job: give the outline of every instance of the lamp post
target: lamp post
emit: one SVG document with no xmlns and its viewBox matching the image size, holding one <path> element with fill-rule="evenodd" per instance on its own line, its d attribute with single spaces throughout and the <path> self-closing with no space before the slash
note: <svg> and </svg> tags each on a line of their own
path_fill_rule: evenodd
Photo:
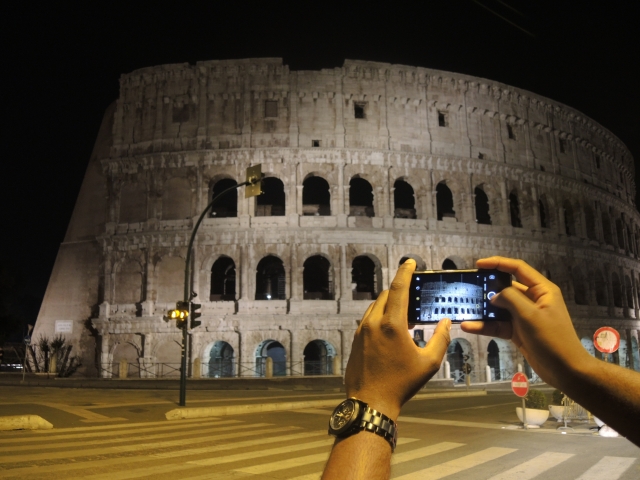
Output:
<svg viewBox="0 0 640 480">
<path fill-rule="evenodd" d="M 180 378 L 180 389 L 179 406 L 185 406 L 186 402 L 186 379 L 187 357 L 187 347 L 189 324 L 190 316 L 195 318 L 194 311 L 201 306 L 190 302 L 197 295 L 192 289 L 191 261 L 192 249 L 196 234 L 200 225 L 206 214 L 212 207 L 217 200 L 229 192 L 242 186 L 246 186 L 245 193 L 245 199 L 262 194 L 261 185 L 262 174 L 260 164 L 251 167 L 247 168 L 246 173 L 246 181 L 224 190 L 214 197 L 202 212 L 197 221 L 192 231 L 187 250 L 185 266 L 184 289 L 183 301 L 177 302 L 175 310 L 169 311 L 166 320 L 175 319 L 177 327 L 182 329 L 181 359 Z M 200 322 L 193 322 L 194 327 L 200 324 Z"/>
</svg>

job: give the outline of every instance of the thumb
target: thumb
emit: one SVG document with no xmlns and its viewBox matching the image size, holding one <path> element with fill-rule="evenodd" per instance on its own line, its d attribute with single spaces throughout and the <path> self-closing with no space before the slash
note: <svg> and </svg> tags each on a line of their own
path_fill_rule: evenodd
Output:
<svg viewBox="0 0 640 480">
<path fill-rule="evenodd" d="M 430 364 L 440 365 L 447 351 L 450 341 L 451 320 L 447 318 L 443 318 L 438 324 L 432 337 L 427 344 L 424 349 L 421 349 L 421 353 L 424 359 Z"/>
</svg>

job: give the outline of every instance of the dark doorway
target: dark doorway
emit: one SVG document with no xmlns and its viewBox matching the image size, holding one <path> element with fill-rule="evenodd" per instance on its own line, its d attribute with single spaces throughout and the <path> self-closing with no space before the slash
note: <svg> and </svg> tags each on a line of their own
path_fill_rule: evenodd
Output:
<svg viewBox="0 0 640 480">
<path fill-rule="evenodd" d="M 375 214 L 373 204 L 373 191 L 371 185 L 368 181 L 358 177 L 353 177 L 350 181 L 349 197 L 350 213 L 351 216 L 359 216 L 374 217 Z"/>
<path fill-rule="evenodd" d="M 491 225 L 491 218 L 489 214 L 489 201 L 487 196 L 483 189 L 476 187 L 474 191 L 475 197 L 475 205 L 476 219 L 477 223 L 482 224 Z"/>
<path fill-rule="evenodd" d="M 311 176 L 306 179 L 303 183 L 302 204 L 303 202 L 303 215 L 314 216 L 312 215 L 326 216 L 331 215 L 330 198 L 330 188 L 328 183 L 323 177 Z"/>
<path fill-rule="evenodd" d="M 210 211 L 210 217 L 237 217 L 237 190 L 235 189 L 226 193 L 216 200 Z M 232 179 L 222 179 L 214 183 L 209 201 L 211 201 L 226 189 L 236 186 L 237 182 Z"/>
<path fill-rule="evenodd" d="M 211 282 L 210 301 L 224 301 L 235 300 L 236 288 L 236 271 L 234 261 L 230 258 L 222 255 L 213 265 L 211 271 Z"/>
<path fill-rule="evenodd" d="M 286 287 L 284 266 L 282 260 L 272 255 L 268 255 L 261 260 L 258 265 L 256 275 L 256 300 L 286 300 Z"/>
<path fill-rule="evenodd" d="M 444 217 L 455 218 L 455 212 L 453 209 L 454 205 L 452 192 L 449 188 L 444 182 L 440 182 L 436 188 L 437 219 L 441 221 Z"/>
<path fill-rule="evenodd" d="M 256 209 L 255 216 L 285 216 L 285 199 L 284 186 L 281 180 L 275 177 L 267 177 L 262 180 L 262 186 L 263 194 L 256 197 Z"/>
</svg>

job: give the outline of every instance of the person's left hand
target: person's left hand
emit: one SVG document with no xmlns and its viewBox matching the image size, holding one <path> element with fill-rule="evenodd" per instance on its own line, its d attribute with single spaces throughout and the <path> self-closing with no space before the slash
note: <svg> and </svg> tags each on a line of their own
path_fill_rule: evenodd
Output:
<svg viewBox="0 0 640 480">
<path fill-rule="evenodd" d="M 450 341 L 451 322 L 446 318 L 440 321 L 426 347 L 420 348 L 414 342 L 409 332 L 407 316 L 410 280 L 416 266 L 415 260 L 409 259 L 398 270 L 389 290 L 383 291 L 375 302 L 368 308 L 355 334 L 345 376 L 346 392 L 348 397 L 354 397 L 367 403 L 372 408 L 396 420 L 403 405 L 438 371 Z"/>
</svg>

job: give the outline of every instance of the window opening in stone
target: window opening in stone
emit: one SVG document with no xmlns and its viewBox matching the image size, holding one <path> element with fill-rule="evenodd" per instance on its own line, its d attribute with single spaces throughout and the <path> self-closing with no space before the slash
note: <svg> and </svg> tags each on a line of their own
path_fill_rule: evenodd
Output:
<svg viewBox="0 0 640 480">
<path fill-rule="evenodd" d="M 508 124 L 507 123 L 508 138 L 513 140 L 516 138 L 514 130 L 512 125 Z"/>
<path fill-rule="evenodd" d="M 491 381 L 498 381 L 502 379 L 502 376 L 500 360 L 500 351 L 498 346 L 495 340 L 491 340 L 488 345 L 487 354 L 487 362 L 491 370 L 492 376 Z"/>
<path fill-rule="evenodd" d="M 542 165 L 540 165 L 540 169 L 543 173 L 545 171 L 545 167 Z"/>
<path fill-rule="evenodd" d="M 600 169 L 600 156 L 598 155 L 595 156 L 596 168 Z"/>
<path fill-rule="evenodd" d="M 576 231 L 575 220 L 574 218 L 573 209 L 568 201 L 563 202 L 564 217 L 565 227 L 567 237 L 568 236 L 576 236 Z"/>
<path fill-rule="evenodd" d="M 208 377 L 213 378 L 230 377 L 234 377 L 234 351 L 230 344 L 224 341 L 216 341 L 212 347 L 210 353 L 208 365 Z"/>
<path fill-rule="evenodd" d="M 237 190 L 233 190 L 226 193 L 218 199 L 211 209 L 209 215 L 216 218 L 221 217 L 237 217 Z M 209 200 L 210 201 L 222 192 L 227 189 L 237 185 L 236 181 L 232 179 L 222 179 L 214 183 Z"/>
<path fill-rule="evenodd" d="M 483 153 L 479 153 L 478 155 L 478 159 L 482 160 L 486 159 L 486 155 Z"/>
<path fill-rule="evenodd" d="M 439 127 L 447 127 L 449 123 L 448 120 L 448 114 L 445 112 L 439 111 L 438 114 L 438 123 Z"/>
<path fill-rule="evenodd" d="M 285 199 L 284 186 L 281 180 L 275 177 L 265 177 L 262 182 L 262 189 L 264 193 L 256 197 L 256 207 L 255 216 L 285 216 Z"/>
<path fill-rule="evenodd" d="M 211 278 L 210 301 L 230 301 L 235 300 L 236 288 L 236 272 L 234 260 L 226 256 L 222 256 L 214 262 L 211 271 Z"/>
<path fill-rule="evenodd" d="M 324 257 L 320 255 L 315 255 L 305 260 L 303 267 L 303 298 L 306 300 L 333 300 L 333 277 L 330 262 Z"/>
<path fill-rule="evenodd" d="M 483 189 L 477 187 L 474 189 L 475 199 L 475 204 L 476 222 L 481 224 L 491 225 L 491 218 L 489 212 L 489 201 L 487 196 Z"/>
<path fill-rule="evenodd" d="M 353 177 L 350 181 L 349 197 L 350 211 L 350 216 L 357 216 L 374 217 L 373 196 L 373 191 L 371 185 L 367 180 L 357 177 Z"/>
<path fill-rule="evenodd" d="M 609 218 L 609 215 L 605 212 L 603 212 L 601 217 L 603 230 L 604 240 L 607 245 L 613 245 L 613 239 L 611 225 Z"/>
<path fill-rule="evenodd" d="M 331 344 L 322 340 L 315 340 L 308 343 L 303 351 L 304 361 L 304 375 L 333 375 L 333 360 L 336 354 L 335 350 Z"/>
<path fill-rule="evenodd" d="M 440 182 L 436 188 L 437 220 L 443 220 L 443 218 L 455 218 L 455 212 L 453 209 L 454 205 L 452 192 L 451 191 L 444 182 Z"/>
<path fill-rule="evenodd" d="M 574 300 L 577 305 L 588 305 L 588 295 L 587 286 L 584 275 L 582 273 L 581 269 L 577 267 L 573 267 L 572 276 L 574 291 Z"/>
<path fill-rule="evenodd" d="M 588 204 L 584 209 L 585 220 L 587 237 L 591 240 L 596 240 L 597 238 L 595 222 L 594 214 L 592 209 Z"/>
<path fill-rule="evenodd" d="M 448 258 L 443 261 L 442 265 L 442 269 L 445 270 L 454 270 L 458 269 L 458 268 L 454 261 Z M 451 301 L 451 298 L 449 298 L 449 301 Z"/>
<path fill-rule="evenodd" d="M 304 180 L 303 185 L 302 199 L 303 207 L 303 215 L 308 216 L 326 216 L 331 215 L 330 198 L 330 188 L 328 183 L 324 178 L 316 176 L 311 176 Z"/>
<path fill-rule="evenodd" d="M 366 103 L 356 102 L 354 102 L 354 114 L 356 119 L 365 119 L 365 111 Z"/>
<path fill-rule="evenodd" d="M 278 102 L 275 100 L 266 100 L 265 103 L 265 118 L 274 118 L 278 116 Z"/>
<path fill-rule="evenodd" d="M 273 371 L 272 370 L 273 376 L 285 376 L 287 372 L 286 361 L 286 351 L 282 344 L 273 340 L 268 340 L 261 343 L 256 354 L 256 370 L 259 376 L 266 376 L 266 362 L 267 358 L 271 358 Z"/>
<path fill-rule="evenodd" d="M 512 192 L 509 196 L 510 219 L 512 227 L 522 228 L 518 198 L 516 194 Z"/>
<path fill-rule="evenodd" d="M 566 153 L 566 140 L 562 138 L 560 138 L 559 141 L 559 147 L 560 153 Z"/>
<path fill-rule="evenodd" d="M 410 184 L 403 180 L 396 180 L 394 184 L 394 218 L 416 219 L 415 200 L 414 191 Z"/>
<path fill-rule="evenodd" d="M 312 140 L 312 147 L 320 147 L 321 145 L 321 141 L 319 140 Z"/>
<path fill-rule="evenodd" d="M 549 227 L 546 210 L 544 203 L 540 198 L 538 202 L 540 221 L 540 226 L 543 228 L 549 228 Z"/>
<path fill-rule="evenodd" d="M 255 300 L 286 300 L 286 284 L 284 266 L 282 260 L 272 255 L 268 255 L 261 260 L 258 264 L 256 274 L 256 291 Z"/>
<path fill-rule="evenodd" d="M 624 241 L 623 225 L 621 219 L 619 218 L 615 220 L 617 241 L 617 245 L 618 247 L 623 249 L 625 248 Z"/>
<path fill-rule="evenodd" d="M 373 300 L 377 298 L 378 294 L 378 270 L 375 263 L 366 255 L 355 257 L 352 263 L 352 300 Z"/>
<path fill-rule="evenodd" d="M 611 276 L 612 280 L 612 286 L 613 294 L 614 306 L 618 308 L 623 308 L 622 293 L 622 288 L 620 280 L 617 274 L 614 271 Z"/>
</svg>

